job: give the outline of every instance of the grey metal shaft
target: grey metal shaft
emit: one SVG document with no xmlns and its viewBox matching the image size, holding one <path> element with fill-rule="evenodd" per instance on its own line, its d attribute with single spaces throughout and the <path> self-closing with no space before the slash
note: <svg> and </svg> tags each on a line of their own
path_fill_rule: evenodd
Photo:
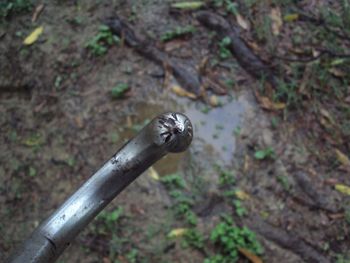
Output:
<svg viewBox="0 0 350 263">
<path fill-rule="evenodd" d="M 54 262 L 81 230 L 115 197 L 128 185 L 150 166 L 169 152 L 179 152 L 183 151 L 188 147 L 192 140 L 192 126 L 188 118 L 180 113 L 170 113 L 160 115 L 154 119 L 133 138 L 127 143 L 88 180 L 70 197 L 47 219 L 42 223 L 12 256 L 8 262 L 18 263 L 31 262 Z"/>
</svg>

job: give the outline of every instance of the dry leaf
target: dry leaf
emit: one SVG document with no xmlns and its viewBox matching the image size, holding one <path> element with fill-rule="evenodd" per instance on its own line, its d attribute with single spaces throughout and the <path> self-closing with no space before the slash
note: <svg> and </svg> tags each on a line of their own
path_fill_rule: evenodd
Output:
<svg viewBox="0 0 350 263">
<path fill-rule="evenodd" d="M 248 30 L 250 29 L 250 25 L 248 21 L 243 18 L 240 14 L 237 14 L 236 16 L 236 20 L 237 22 L 243 29 Z"/>
<path fill-rule="evenodd" d="M 34 43 L 42 33 L 43 31 L 43 26 L 39 26 L 41 27 L 38 27 L 28 35 L 25 39 L 23 43 L 25 45 L 30 45 Z"/>
<path fill-rule="evenodd" d="M 336 184 L 335 187 L 336 190 L 344 194 L 349 195 L 350 195 L 350 187 L 342 184 Z"/>
<path fill-rule="evenodd" d="M 253 263 L 263 263 L 262 259 L 248 250 L 244 248 L 238 248 L 239 252 L 242 254 Z"/>
<path fill-rule="evenodd" d="M 213 95 L 209 97 L 209 103 L 212 107 L 216 107 L 220 105 L 220 103 L 217 96 L 215 95 Z"/>
<path fill-rule="evenodd" d="M 334 178 L 328 178 L 330 179 L 325 179 L 324 182 L 325 184 L 332 185 L 332 186 L 338 184 L 338 180 Z"/>
<path fill-rule="evenodd" d="M 248 200 L 252 197 L 251 196 L 242 190 L 237 190 L 235 193 L 236 197 L 241 200 Z"/>
<path fill-rule="evenodd" d="M 102 259 L 103 263 L 111 263 L 111 260 L 107 257 L 105 257 Z"/>
<path fill-rule="evenodd" d="M 160 179 L 158 172 L 152 167 L 154 166 L 151 166 L 148 170 L 148 175 L 153 179 L 157 181 Z"/>
<path fill-rule="evenodd" d="M 252 49 L 254 49 L 252 50 L 258 53 L 261 52 L 261 47 L 255 42 L 251 41 L 247 41 L 248 46 Z"/>
<path fill-rule="evenodd" d="M 41 4 L 36 7 L 32 17 L 32 22 L 35 22 L 41 13 L 44 9 L 44 4 Z"/>
<path fill-rule="evenodd" d="M 84 122 L 82 117 L 78 116 L 76 116 L 75 119 L 75 124 L 76 124 L 78 128 L 83 128 L 84 126 Z"/>
<path fill-rule="evenodd" d="M 133 122 L 131 116 L 128 115 L 126 119 L 126 127 L 128 128 L 132 128 L 133 124 Z"/>
<path fill-rule="evenodd" d="M 350 166 L 350 161 L 348 157 L 343 153 L 340 150 L 336 149 L 335 150 L 336 156 L 338 160 L 341 164 L 346 166 Z"/>
<path fill-rule="evenodd" d="M 280 33 L 283 23 L 281 16 L 281 11 L 279 7 L 276 7 L 271 9 L 270 17 L 272 21 L 272 30 L 273 34 L 277 36 Z"/>
<path fill-rule="evenodd" d="M 195 10 L 200 8 L 204 6 L 205 6 L 205 2 L 199 1 L 194 1 L 190 2 L 180 2 L 171 4 L 171 7 L 174 8 L 182 10 Z"/>
<path fill-rule="evenodd" d="M 299 14 L 289 14 L 284 16 L 284 21 L 288 22 L 292 22 L 299 19 Z"/>
<path fill-rule="evenodd" d="M 172 85 L 171 90 L 176 94 L 179 96 L 187 97 L 192 99 L 196 99 L 198 97 L 195 94 L 187 91 L 181 87 L 177 85 Z"/>
<path fill-rule="evenodd" d="M 172 238 L 181 236 L 185 234 L 188 230 L 187 228 L 176 228 L 178 229 L 174 229 L 169 232 L 167 236 L 169 237 L 167 238 Z"/>
<path fill-rule="evenodd" d="M 262 108 L 269 110 L 281 110 L 285 108 L 286 106 L 286 104 L 284 103 L 277 103 L 273 102 L 267 97 L 261 96 L 263 97 L 259 97 L 259 101 L 261 104 Z"/>
<path fill-rule="evenodd" d="M 249 156 L 250 155 L 246 154 L 244 160 L 243 172 L 246 173 L 248 171 L 249 167 Z"/>
<path fill-rule="evenodd" d="M 321 114 L 329 123 L 334 124 L 335 124 L 334 120 L 330 113 L 326 110 L 324 109 L 320 109 L 320 112 Z"/>
<path fill-rule="evenodd" d="M 328 69 L 328 73 L 329 72 L 336 77 L 345 77 L 347 74 L 343 71 L 339 69 L 333 67 L 333 68 Z"/>
<path fill-rule="evenodd" d="M 335 214 L 328 214 L 328 218 L 329 217 L 334 220 L 342 219 L 346 216 L 345 215 L 344 213 L 337 213 Z"/>
</svg>

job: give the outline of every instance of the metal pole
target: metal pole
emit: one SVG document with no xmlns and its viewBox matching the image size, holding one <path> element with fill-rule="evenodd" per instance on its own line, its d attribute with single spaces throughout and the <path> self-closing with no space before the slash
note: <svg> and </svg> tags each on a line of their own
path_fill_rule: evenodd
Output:
<svg viewBox="0 0 350 263">
<path fill-rule="evenodd" d="M 180 113 L 173 113 L 172 112 L 162 114 L 155 118 L 132 139 L 128 142 L 88 180 L 70 197 L 47 219 L 42 223 L 12 256 L 8 261 L 14 263 L 41 262 L 45 263 L 54 262 L 80 231 L 82 231 L 91 220 L 115 197 L 128 185 L 150 166 L 169 152 L 179 152 L 183 151 L 188 147 L 192 140 L 193 133 L 191 124 L 188 118 Z"/>
</svg>

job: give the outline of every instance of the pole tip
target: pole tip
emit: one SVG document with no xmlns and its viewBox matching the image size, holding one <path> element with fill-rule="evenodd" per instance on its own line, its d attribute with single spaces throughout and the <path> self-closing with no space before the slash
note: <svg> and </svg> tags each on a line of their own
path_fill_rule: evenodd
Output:
<svg viewBox="0 0 350 263">
<path fill-rule="evenodd" d="M 166 146 L 167 151 L 175 153 L 181 152 L 187 149 L 191 142 L 193 137 L 193 128 L 191 123 L 189 119 L 184 114 L 176 112 L 168 112 L 162 114 L 156 118 L 156 124 L 154 127 L 157 131 L 154 133 L 158 135 L 156 139 L 156 144 Z"/>
</svg>

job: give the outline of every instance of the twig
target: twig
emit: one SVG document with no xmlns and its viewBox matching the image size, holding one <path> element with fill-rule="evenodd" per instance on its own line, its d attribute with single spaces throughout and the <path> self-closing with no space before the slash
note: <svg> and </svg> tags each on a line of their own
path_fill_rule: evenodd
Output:
<svg viewBox="0 0 350 263">
<path fill-rule="evenodd" d="M 298 255 L 306 262 L 330 263 L 330 260 L 322 255 L 322 254 L 308 244 L 295 234 L 291 233 L 277 227 L 271 225 L 263 220 L 259 217 L 256 216 L 251 218 L 248 222 L 249 227 L 267 239 L 274 242 L 280 246 L 284 248 L 289 250 Z"/>
<path fill-rule="evenodd" d="M 320 48 L 316 48 L 316 50 L 320 52 L 317 56 L 313 57 L 305 58 L 296 58 L 284 57 L 276 55 L 272 55 L 273 58 L 275 58 L 292 62 L 301 62 L 306 63 L 314 61 L 320 58 L 325 55 L 328 55 L 333 57 L 342 58 L 350 58 L 350 54 L 348 54 L 336 53 L 328 49 Z"/>
<path fill-rule="evenodd" d="M 276 59 L 284 60 L 292 62 L 301 62 L 306 63 L 317 60 L 318 59 L 325 54 L 323 53 L 319 53 L 321 54 L 316 55 L 318 56 L 306 58 L 305 59 L 301 58 L 296 58 L 284 57 L 276 55 L 272 55 L 273 58 L 278 58 Z"/>
<path fill-rule="evenodd" d="M 228 37 L 230 38 L 230 43 L 228 46 L 228 48 L 237 60 L 241 67 L 254 77 L 258 79 L 264 79 L 268 81 L 273 87 L 277 87 L 277 80 L 273 73 L 268 65 L 267 65 L 257 56 L 240 36 L 238 27 L 233 24 L 231 24 L 223 17 L 212 12 L 206 11 L 201 11 L 196 13 L 196 17 L 199 22 L 206 27 L 210 29 L 215 31 L 221 38 Z"/>
</svg>

